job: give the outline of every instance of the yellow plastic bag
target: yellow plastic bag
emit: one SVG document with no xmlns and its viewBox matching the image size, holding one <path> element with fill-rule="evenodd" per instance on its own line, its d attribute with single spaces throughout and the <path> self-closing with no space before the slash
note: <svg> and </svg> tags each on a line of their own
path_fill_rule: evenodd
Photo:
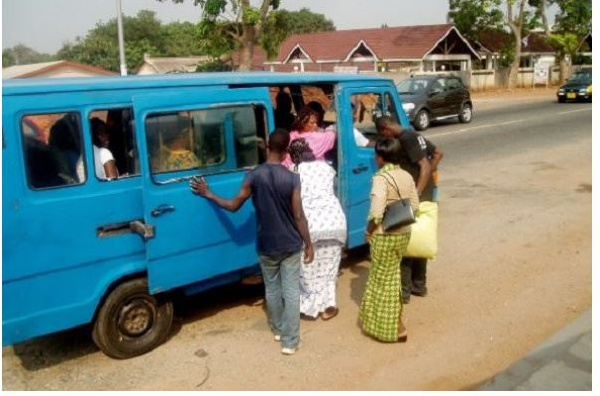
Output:
<svg viewBox="0 0 600 396">
<path fill-rule="evenodd" d="M 404 256 L 408 257 L 434 259 L 437 255 L 438 249 L 437 237 L 438 215 L 438 202 L 424 201 L 419 204 L 419 211 L 416 219 L 416 223 L 412 224 L 411 229 L 411 237 L 406 251 Z"/>
</svg>

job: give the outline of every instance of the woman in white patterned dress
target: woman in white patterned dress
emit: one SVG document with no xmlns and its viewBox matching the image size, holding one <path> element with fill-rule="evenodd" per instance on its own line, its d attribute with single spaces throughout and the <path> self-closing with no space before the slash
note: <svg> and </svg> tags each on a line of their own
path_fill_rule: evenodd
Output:
<svg viewBox="0 0 600 396">
<path fill-rule="evenodd" d="M 334 191 L 335 170 L 323 160 L 316 160 L 311 148 L 303 138 L 298 138 L 289 145 L 290 158 L 295 165 L 295 171 L 299 173 L 301 181 L 301 193 L 303 209 L 307 219 L 309 230 L 315 253 L 314 261 L 309 264 L 302 263 L 300 279 L 301 287 L 300 312 L 308 317 L 317 318 L 320 314 L 322 319 L 327 320 L 337 315 L 338 311 L 336 300 L 336 286 L 342 248 L 346 240 L 346 218 Z"/>
</svg>

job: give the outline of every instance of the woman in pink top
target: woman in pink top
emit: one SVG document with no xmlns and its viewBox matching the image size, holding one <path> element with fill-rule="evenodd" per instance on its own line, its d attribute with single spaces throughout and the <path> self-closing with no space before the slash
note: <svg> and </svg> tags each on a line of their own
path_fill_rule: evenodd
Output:
<svg viewBox="0 0 600 396">
<path fill-rule="evenodd" d="M 292 132 L 290 132 L 290 143 L 294 140 L 300 137 L 305 139 L 315 156 L 317 160 L 323 160 L 326 153 L 334 147 L 336 140 L 336 133 L 332 131 L 324 131 L 318 128 L 318 115 L 314 110 L 305 105 L 298 113 L 295 121 L 292 127 Z M 293 164 L 288 153 L 282 164 L 290 168 L 294 165 Z"/>
</svg>

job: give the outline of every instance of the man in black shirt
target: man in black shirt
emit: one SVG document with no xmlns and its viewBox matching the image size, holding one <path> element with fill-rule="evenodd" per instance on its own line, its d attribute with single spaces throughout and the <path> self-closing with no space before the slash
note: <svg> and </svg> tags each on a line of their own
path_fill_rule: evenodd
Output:
<svg viewBox="0 0 600 396">
<path fill-rule="evenodd" d="M 377 129 L 380 136 L 400 139 L 401 147 L 397 163 L 414 178 L 420 201 L 434 201 L 434 177 L 437 172 L 437 166 L 443 156 L 443 152 L 421 135 L 413 131 L 405 130 L 392 117 L 383 116 L 377 120 Z M 405 258 L 401 260 L 402 293 L 403 303 L 408 303 L 412 294 L 424 297 L 427 293 L 426 279 L 427 259 L 423 258 Z"/>
<path fill-rule="evenodd" d="M 232 212 L 237 211 L 248 198 L 252 197 L 257 219 L 257 240 L 256 245 L 265 286 L 265 297 L 269 323 L 277 341 L 281 340 L 283 354 L 290 355 L 296 352 L 299 345 L 300 297 L 300 262 L 304 242 L 305 264 L 313 261 L 314 253 L 301 201 L 300 176 L 291 172 L 281 164 L 286 154 L 290 138 L 287 131 L 278 128 L 269 136 L 267 161 L 248 173 L 236 197 L 229 199 L 223 199 L 212 193 L 203 178 L 194 179 L 189 183 L 193 192 L 214 202 L 221 207 Z"/>
</svg>

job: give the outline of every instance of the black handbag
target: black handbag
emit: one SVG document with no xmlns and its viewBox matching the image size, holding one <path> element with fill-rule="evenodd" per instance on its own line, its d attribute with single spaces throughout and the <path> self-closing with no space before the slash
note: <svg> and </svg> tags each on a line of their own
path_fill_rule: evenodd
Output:
<svg viewBox="0 0 600 396">
<path fill-rule="evenodd" d="M 387 206 L 383 217 L 382 226 L 384 232 L 387 232 L 388 230 L 412 224 L 416 221 L 414 212 L 411 205 L 409 198 L 402 198 L 398 187 L 392 177 L 393 184 L 400 198 L 401 199 L 392 203 Z M 382 174 L 381 176 L 391 185 L 389 179 Z"/>
</svg>

